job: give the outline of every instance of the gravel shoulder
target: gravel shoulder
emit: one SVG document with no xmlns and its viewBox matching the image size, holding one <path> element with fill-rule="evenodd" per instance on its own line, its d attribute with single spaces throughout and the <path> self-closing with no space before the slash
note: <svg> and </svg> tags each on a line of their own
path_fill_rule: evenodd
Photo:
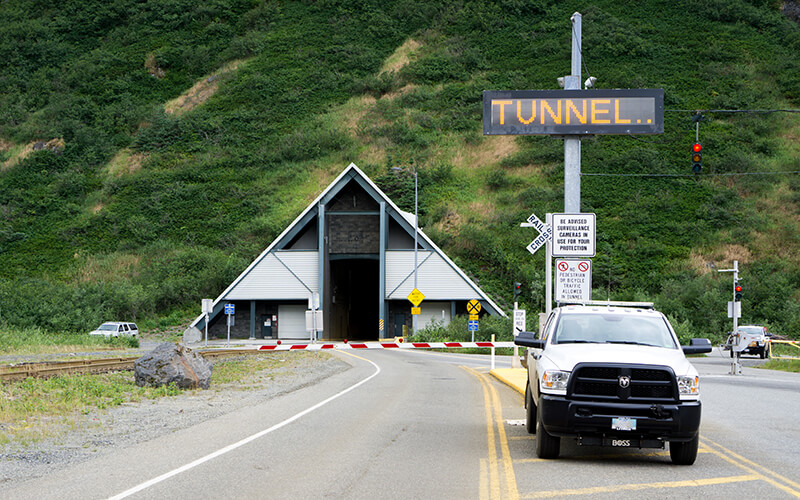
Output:
<svg viewBox="0 0 800 500">
<path fill-rule="evenodd" d="M 338 358 L 327 353 L 283 353 L 290 362 L 278 370 L 258 373 L 242 384 L 212 384 L 211 389 L 187 391 L 177 396 L 124 404 L 120 406 L 83 415 L 77 415 L 65 422 L 53 423 L 62 427 L 59 436 L 24 445 L 14 444 L 0 447 L 0 498 L 3 490 L 25 480 L 43 476 L 55 470 L 106 454 L 125 447 L 150 440 L 167 433 L 186 428 L 199 422 L 221 416 L 241 408 L 268 400 L 313 384 L 322 379 L 349 369 L 350 365 Z"/>
</svg>

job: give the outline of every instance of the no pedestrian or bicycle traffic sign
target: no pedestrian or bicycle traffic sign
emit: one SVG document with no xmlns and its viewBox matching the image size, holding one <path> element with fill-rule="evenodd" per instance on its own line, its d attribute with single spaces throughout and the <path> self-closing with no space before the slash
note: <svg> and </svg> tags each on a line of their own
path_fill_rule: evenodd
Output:
<svg viewBox="0 0 800 500">
<path fill-rule="evenodd" d="M 591 299 L 591 260 L 577 260 L 557 259 L 555 277 L 556 285 L 555 302 L 564 302 L 587 301 Z"/>
</svg>

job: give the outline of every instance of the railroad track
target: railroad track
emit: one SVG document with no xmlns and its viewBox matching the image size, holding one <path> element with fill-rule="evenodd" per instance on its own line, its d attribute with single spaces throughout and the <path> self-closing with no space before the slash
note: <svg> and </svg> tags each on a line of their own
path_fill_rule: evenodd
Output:
<svg viewBox="0 0 800 500">
<path fill-rule="evenodd" d="M 140 356 L 122 357 L 34 363 L 25 363 L 0 366 L 0 382 L 20 380 L 31 377 L 45 378 L 60 375 L 83 373 L 103 373 L 113 371 L 134 370 L 134 363 Z M 213 359 L 245 354 L 257 354 L 262 351 L 254 350 L 215 349 L 204 351 L 196 351 L 206 358 Z"/>
</svg>

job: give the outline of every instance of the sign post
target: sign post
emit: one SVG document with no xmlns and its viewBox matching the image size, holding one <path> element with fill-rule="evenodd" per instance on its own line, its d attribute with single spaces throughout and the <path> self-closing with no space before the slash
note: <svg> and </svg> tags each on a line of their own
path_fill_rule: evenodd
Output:
<svg viewBox="0 0 800 500">
<path fill-rule="evenodd" d="M 664 89 L 593 89 L 597 79 L 591 76 L 581 86 L 582 46 L 582 15 L 577 11 L 571 16 L 572 28 L 571 70 L 569 75 L 557 79 L 563 90 L 483 91 L 483 135 L 547 135 L 564 137 L 564 215 L 580 215 L 581 138 L 588 135 L 607 134 L 631 135 L 636 134 L 661 134 L 664 130 Z M 557 234 L 559 222 L 552 222 L 548 213 L 547 223 L 543 224 L 537 218 L 526 225 L 538 229 L 542 234 L 527 247 L 532 254 L 543 244 L 547 244 L 546 291 L 546 314 L 550 313 L 552 306 L 552 257 L 594 257 L 594 219 L 591 225 L 591 236 L 574 237 L 568 234 Z M 591 250 L 586 242 L 557 242 L 570 239 L 591 240 Z"/>
<path fill-rule="evenodd" d="M 213 299 L 207 298 L 209 299 L 202 299 L 201 303 L 202 305 L 202 311 L 205 316 L 205 346 L 208 347 L 208 328 L 209 316 L 213 311 Z"/>
<path fill-rule="evenodd" d="M 233 317 L 235 313 L 235 305 L 232 303 L 227 303 L 224 307 L 224 311 L 227 316 L 227 346 L 230 346 L 230 329 L 233 323 Z"/>
<path fill-rule="evenodd" d="M 475 331 L 478 331 L 479 325 L 479 314 L 482 308 L 482 307 L 478 299 L 473 299 L 468 302 L 466 307 L 469 314 L 468 327 L 468 331 L 470 331 L 472 335 L 472 342 L 476 341 L 475 340 Z"/>
<path fill-rule="evenodd" d="M 406 298 L 412 303 L 413 307 L 411 308 L 412 320 L 413 331 L 412 332 L 412 336 L 416 334 L 416 330 L 417 322 L 416 320 L 417 316 L 421 314 L 421 309 L 419 306 L 425 297 L 423 293 L 415 287 L 412 291 Z"/>
<path fill-rule="evenodd" d="M 518 302 L 514 301 L 513 322 L 513 338 L 517 337 L 519 333 L 526 330 L 526 310 L 518 309 Z M 519 348 L 515 343 L 512 360 L 512 368 L 521 368 L 521 365 L 519 357 Z"/>
<path fill-rule="evenodd" d="M 729 340 L 733 360 L 732 360 L 729 374 L 734 375 L 741 374 L 741 370 L 740 357 L 741 353 L 739 344 L 741 339 L 738 333 L 738 319 L 741 315 L 741 307 L 731 306 L 729 302 L 729 317 L 732 317 L 733 323 L 733 330 Z M 734 303 L 737 303 L 736 298 L 736 285 L 739 281 L 739 277 L 738 260 L 733 260 L 733 269 L 721 269 L 717 272 L 733 272 L 734 296 Z"/>
</svg>

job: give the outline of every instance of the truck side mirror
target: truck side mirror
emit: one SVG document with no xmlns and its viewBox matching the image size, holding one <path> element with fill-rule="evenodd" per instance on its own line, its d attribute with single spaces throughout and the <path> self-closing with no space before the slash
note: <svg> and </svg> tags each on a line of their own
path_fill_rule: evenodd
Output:
<svg viewBox="0 0 800 500">
<path fill-rule="evenodd" d="M 540 349 L 544 348 L 544 341 L 541 339 L 537 339 L 535 332 L 521 332 L 514 338 L 514 343 L 519 346 L 529 347 L 533 348 Z"/>
<path fill-rule="evenodd" d="M 710 353 L 712 350 L 712 346 L 710 340 L 706 338 L 692 338 L 689 345 L 683 346 L 682 347 L 684 354 L 697 354 Z"/>
</svg>

